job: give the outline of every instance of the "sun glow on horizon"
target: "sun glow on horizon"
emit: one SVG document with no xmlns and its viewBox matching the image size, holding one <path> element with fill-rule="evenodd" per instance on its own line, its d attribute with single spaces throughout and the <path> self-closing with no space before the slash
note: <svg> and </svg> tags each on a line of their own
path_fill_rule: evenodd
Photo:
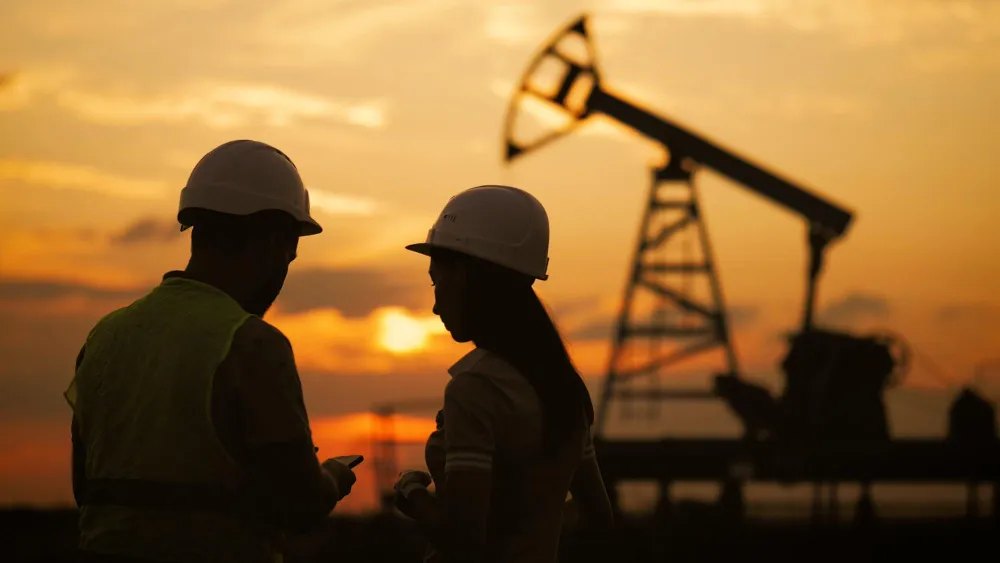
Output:
<svg viewBox="0 0 1000 563">
<path fill-rule="evenodd" d="M 418 351 L 426 348 L 428 339 L 432 336 L 446 333 L 446 329 L 437 316 L 421 317 L 412 316 L 400 308 L 389 308 L 384 310 L 379 319 L 378 343 L 380 347 L 394 354 L 406 354 Z"/>
</svg>

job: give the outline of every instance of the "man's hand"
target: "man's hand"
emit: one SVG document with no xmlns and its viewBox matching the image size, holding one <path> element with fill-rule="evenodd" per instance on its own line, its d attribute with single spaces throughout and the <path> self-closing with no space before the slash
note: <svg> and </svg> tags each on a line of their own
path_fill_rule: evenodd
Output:
<svg viewBox="0 0 1000 563">
<path fill-rule="evenodd" d="M 330 458 L 322 463 L 322 467 L 333 479 L 336 484 L 341 499 L 348 496 L 354 483 L 356 482 L 356 476 L 351 468 L 334 458 Z"/>
</svg>

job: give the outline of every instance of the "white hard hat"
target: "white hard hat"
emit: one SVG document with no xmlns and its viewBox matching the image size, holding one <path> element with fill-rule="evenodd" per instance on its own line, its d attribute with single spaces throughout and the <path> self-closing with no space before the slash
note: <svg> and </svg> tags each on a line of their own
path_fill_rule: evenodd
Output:
<svg viewBox="0 0 1000 563">
<path fill-rule="evenodd" d="M 238 140 L 225 143 L 206 154 L 195 166 L 186 185 L 181 191 L 178 218 L 183 230 L 191 226 L 186 209 L 204 209 L 235 215 L 246 215 L 265 210 L 279 210 L 288 213 L 302 224 L 301 237 L 322 233 L 322 228 L 310 215 L 309 196 L 296 167 L 286 155 L 274 147 L 261 142 L 249 140 Z"/>
<path fill-rule="evenodd" d="M 476 257 L 508 268 L 540 280 L 547 279 L 549 224 L 545 209 L 537 199 L 523 190 L 509 186 L 487 185 L 468 189 L 451 198 L 430 230 L 424 243 L 410 244 L 406 249 L 426 255 L 436 248 L 448 249 Z"/>
</svg>

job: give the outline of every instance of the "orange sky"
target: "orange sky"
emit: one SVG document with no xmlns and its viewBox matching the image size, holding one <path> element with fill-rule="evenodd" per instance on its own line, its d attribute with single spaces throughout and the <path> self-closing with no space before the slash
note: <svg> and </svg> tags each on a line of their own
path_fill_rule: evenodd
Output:
<svg viewBox="0 0 1000 563">
<path fill-rule="evenodd" d="M 611 322 L 621 291 L 657 148 L 605 123 L 594 123 L 507 169 L 500 166 L 500 131 L 507 98 L 534 52 L 551 33 L 588 8 L 606 85 L 810 187 L 856 213 L 847 238 L 831 248 L 818 302 L 825 323 L 859 329 L 887 327 L 905 335 L 921 353 L 907 384 L 913 389 L 968 380 L 977 361 L 1000 356 L 1000 298 L 994 291 L 1000 270 L 1000 238 L 993 227 L 1000 207 L 1000 111 L 1000 4 L 974 1 L 800 0 L 469 2 L 442 0 L 367 2 L 187 0 L 136 3 L 14 0 L 0 8 L 0 471 L 0 503 L 68 500 L 68 411 L 60 396 L 83 338 L 98 317 L 143 293 L 167 270 L 184 266 L 188 241 L 173 222 L 178 192 L 198 157 L 227 139 L 252 138 L 272 143 L 293 157 L 309 186 L 324 234 L 304 240 L 282 297 L 268 317 L 294 344 L 315 427 L 349 424 L 352 436 L 320 446 L 326 451 L 362 446 L 366 418 L 357 418 L 375 402 L 440 395 L 446 367 L 466 349 L 450 341 L 430 312 L 431 294 L 424 261 L 401 248 L 421 238 L 450 194 L 489 182 L 511 183 L 534 193 L 549 210 L 552 230 L 550 280 L 537 286 L 568 336 L 576 362 L 589 378 L 602 374 Z M 698 181 L 728 303 L 741 317 L 735 337 L 745 371 L 772 383 L 782 348 L 775 335 L 798 324 L 804 281 L 804 237 L 802 221 L 708 171 Z M 898 433 L 934 432 L 944 427 L 940 407 L 924 408 L 918 399 L 895 413 Z M 677 424 L 726 431 L 724 412 L 684 414 Z"/>
</svg>

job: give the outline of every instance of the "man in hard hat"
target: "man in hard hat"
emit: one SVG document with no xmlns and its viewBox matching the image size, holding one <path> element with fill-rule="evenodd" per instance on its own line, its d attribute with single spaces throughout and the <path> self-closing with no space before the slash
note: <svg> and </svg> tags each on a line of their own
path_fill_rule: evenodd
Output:
<svg viewBox="0 0 1000 563">
<path fill-rule="evenodd" d="M 310 217 L 308 194 L 294 164 L 280 151 L 264 143 L 242 140 L 223 144 L 202 157 L 181 193 L 178 218 L 183 230 L 193 226 L 190 261 L 184 271 L 166 273 L 161 284 L 139 300 L 104 317 L 90 333 L 78 357 L 76 374 L 65 396 L 73 410 L 73 489 L 80 511 L 81 552 L 92 561 L 128 561 L 251 562 L 280 561 L 284 532 L 304 530 L 320 523 L 349 491 L 356 478 L 350 468 L 332 459 L 318 463 L 291 346 L 282 333 L 261 318 L 281 291 L 300 236 L 316 235 L 323 229 Z"/>
</svg>

